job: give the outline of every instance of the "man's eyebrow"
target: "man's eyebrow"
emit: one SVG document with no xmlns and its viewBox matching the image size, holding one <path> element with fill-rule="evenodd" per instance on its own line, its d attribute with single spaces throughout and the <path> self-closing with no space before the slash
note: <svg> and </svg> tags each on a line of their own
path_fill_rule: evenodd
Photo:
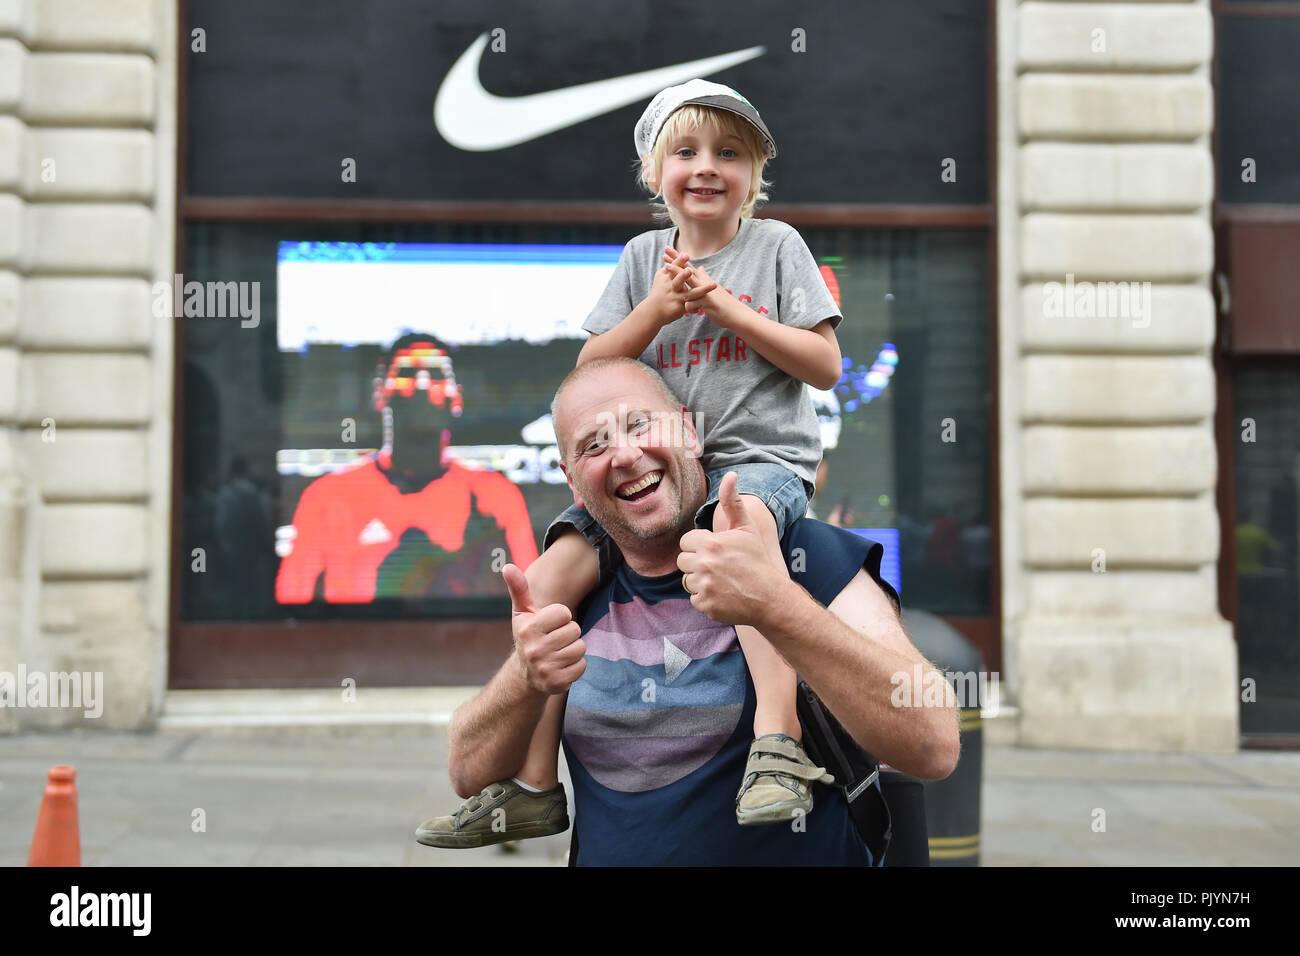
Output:
<svg viewBox="0 0 1300 956">
<path fill-rule="evenodd" d="M 603 413 L 598 418 L 598 423 L 594 426 L 583 431 L 575 442 L 573 446 L 575 450 L 581 450 L 586 443 L 606 430 L 605 417 L 608 413 Z"/>
<path fill-rule="evenodd" d="M 671 416 L 674 412 L 665 410 L 653 409 L 645 407 L 627 408 L 624 418 L 624 422 L 630 422 L 635 416 L 642 415 L 650 419 L 665 416 Z M 604 424 L 599 424 L 587 429 L 580 433 L 578 437 L 574 442 L 572 447 L 576 450 L 580 450 L 590 440 L 601 433 L 605 428 Z"/>
<path fill-rule="evenodd" d="M 576 450 L 581 450 L 585 444 L 601 430 L 601 426 L 597 426 L 581 433 L 577 439 L 573 443 L 572 447 Z"/>
</svg>

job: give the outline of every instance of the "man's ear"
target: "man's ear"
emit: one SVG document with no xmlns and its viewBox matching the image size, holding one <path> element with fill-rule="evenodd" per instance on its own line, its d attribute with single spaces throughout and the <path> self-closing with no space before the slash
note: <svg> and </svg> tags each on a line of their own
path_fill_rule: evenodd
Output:
<svg viewBox="0 0 1300 956">
<path fill-rule="evenodd" d="M 683 426 L 683 437 L 688 449 L 694 457 L 698 458 L 702 456 L 702 447 L 695 426 L 692 414 L 684 403 L 679 408 Z"/>
<path fill-rule="evenodd" d="M 585 505 L 564 463 L 560 462 L 560 468 L 566 479 L 568 485 L 574 498 L 575 505 L 585 508 Z"/>
</svg>

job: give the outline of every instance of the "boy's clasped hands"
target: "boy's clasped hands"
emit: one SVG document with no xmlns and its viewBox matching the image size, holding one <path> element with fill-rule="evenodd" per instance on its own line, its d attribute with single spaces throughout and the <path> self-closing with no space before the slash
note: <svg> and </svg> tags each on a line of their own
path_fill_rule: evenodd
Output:
<svg viewBox="0 0 1300 956">
<path fill-rule="evenodd" d="M 719 327 L 731 329 L 735 324 L 733 311 L 740 303 L 717 284 L 702 267 L 690 263 L 690 256 L 667 246 L 664 251 L 664 267 L 655 276 L 649 298 L 662 301 L 662 324 L 666 325 L 700 309 Z"/>
</svg>

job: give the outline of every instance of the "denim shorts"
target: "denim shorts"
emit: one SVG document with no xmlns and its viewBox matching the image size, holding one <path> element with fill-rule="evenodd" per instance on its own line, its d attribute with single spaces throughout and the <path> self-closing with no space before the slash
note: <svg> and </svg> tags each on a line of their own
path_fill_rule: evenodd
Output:
<svg viewBox="0 0 1300 956">
<path fill-rule="evenodd" d="M 778 537 L 783 537 L 792 523 L 805 516 L 813 490 L 809 484 L 786 466 L 767 462 L 751 462 L 710 470 L 706 475 L 709 491 L 708 497 L 695 516 L 696 528 L 711 529 L 714 509 L 718 500 L 718 488 L 723 477 L 730 471 L 737 472 L 737 492 L 760 498 L 772 513 L 776 523 Z M 605 582 L 622 557 L 617 545 L 585 508 L 573 505 L 552 521 L 544 536 L 543 551 L 562 533 L 566 525 L 573 526 L 597 550 L 600 568 L 600 582 Z"/>
</svg>

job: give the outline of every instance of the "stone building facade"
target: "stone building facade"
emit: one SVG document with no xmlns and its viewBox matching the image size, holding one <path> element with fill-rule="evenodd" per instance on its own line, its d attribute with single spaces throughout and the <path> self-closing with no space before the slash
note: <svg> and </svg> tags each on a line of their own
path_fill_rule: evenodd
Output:
<svg viewBox="0 0 1300 956">
<path fill-rule="evenodd" d="M 1216 566 L 1220 548 L 1215 499 L 1214 376 L 1210 354 L 1216 326 L 1210 279 L 1213 266 L 1212 19 L 1208 3 L 1046 3 L 1000 4 L 999 159 L 1004 647 L 1020 715 L 1017 739 L 1024 745 L 1130 749 L 1234 749 L 1237 738 L 1236 650 L 1230 625 L 1219 613 Z M 1149 315 L 1109 314 L 1099 305 L 1082 315 L 1056 314 L 1044 285 L 1150 283 Z"/>
<path fill-rule="evenodd" d="M 153 0 L 11 0 L 0 7 L 0 671 L 103 672 L 105 707 L 97 725 L 117 729 L 148 726 L 160 712 L 165 671 L 171 466 L 171 326 L 150 309 L 153 278 L 171 275 L 175 224 L 175 5 Z M 0 709 L 0 730 L 81 724 L 76 709 Z"/>
<path fill-rule="evenodd" d="M 1215 501 L 1213 240 L 1212 19 L 1208 2 L 996 2 L 996 63 L 1001 555 L 1005 702 L 1020 709 L 1013 737 L 1023 745 L 1118 749 L 1225 750 L 1238 746 L 1237 654 L 1231 626 L 1218 612 L 1216 565 L 1221 547 Z M 170 0 L 0 0 L 0 671 L 102 671 L 105 681 L 104 728 L 148 728 L 165 710 L 173 459 L 171 322 L 153 317 L 150 289 L 175 272 L 177 9 Z M 0 732 L 82 723 L 73 710 L 0 708 Z"/>
</svg>

